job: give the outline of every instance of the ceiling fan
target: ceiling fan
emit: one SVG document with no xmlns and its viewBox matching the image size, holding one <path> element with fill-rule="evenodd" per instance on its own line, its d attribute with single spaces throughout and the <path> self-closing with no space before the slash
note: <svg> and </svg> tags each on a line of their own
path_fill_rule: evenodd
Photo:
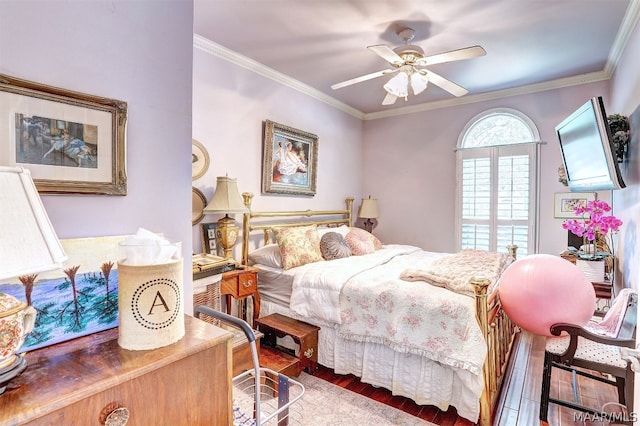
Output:
<svg viewBox="0 0 640 426">
<path fill-rule="evenodd" d="M 423 49 L 416 45 L 409 44 L 416 34 L 413 29 L 404 27 L 397 31 L 398 36 L 403 40 L 405 44 L 392 49 L 386 45 L 379 45 L 367 46 L 370 50 L 390 63 L 391 68 L 358 77 L 335 84 L 330 87 L 334 90 L 358 83 L 387 75 L 396 74 L 383 86 L 387 93 L 381 104 L 386 105 L 391 105 L 400 97 L 407 99 L 410 86 L 415 96 L 425 90 L 429 82 L 438 86 L 457 97 L 465 95 L 468 90 L 426 68 L 420 68 L 436 64 L 484 56 L 487 52 L 480 46 L 473 46 L 429 56 L 425 56 Z"/>
</svg>

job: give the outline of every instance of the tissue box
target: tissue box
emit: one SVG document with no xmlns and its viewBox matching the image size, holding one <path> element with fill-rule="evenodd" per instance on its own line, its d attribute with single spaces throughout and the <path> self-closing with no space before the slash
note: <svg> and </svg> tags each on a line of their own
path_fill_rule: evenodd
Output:
<svg viewBox="0 0 640 426">
<path fill-rule="evenodd" d="M 123 263 L 118 263 L 119 279 L 119 335 L 118 342 L 121 347 L 131 350 L 149 350 L 169 345 L 179 340 L 184 336 L 183 281 L 183 258 L 158 264 L 134 266 Z"/>
</svg>

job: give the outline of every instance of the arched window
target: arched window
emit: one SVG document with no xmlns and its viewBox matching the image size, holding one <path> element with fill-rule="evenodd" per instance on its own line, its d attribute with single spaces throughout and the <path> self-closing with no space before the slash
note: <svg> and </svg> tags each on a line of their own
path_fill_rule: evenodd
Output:
<svg viewBox="0 0 640 426">
<path fill-rule="evenodd" d="M 457 154 L 457 240 L 459 249 L 470 248 L 503 252 L 507 251 L 507 246 L 512 244 L 519 245 L 518 254 L 530 254 L 536 251 L 537 200 L 537 181 L 539 134 L 535 125 L 528 117 L 516 110 L 501 108 L 483 112 L 468 122 L 459 136 Z"/>
</svg>

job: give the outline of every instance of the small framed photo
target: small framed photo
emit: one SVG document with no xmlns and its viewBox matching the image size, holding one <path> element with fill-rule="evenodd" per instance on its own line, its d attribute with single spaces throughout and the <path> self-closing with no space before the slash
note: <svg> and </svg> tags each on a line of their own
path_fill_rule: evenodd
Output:
<svg viewBox="0 0 640 426">
<path fill-rule="evenodd" d="M 222 247 L 217 243 L 216 232 L 218 225 L 217 223 L 201 223 L 202 239 L 202 249 L 203 253 L 212 254 L 218 256 L 223 256 Z"/>
<path fill-rule="evenodd" d="M 40 193 L 77 193 L 111 195 L 127 195 L 127 186 L 125 148 L 125 138 L 127 115 L 127 102 L 72 91 L 16 78 L 0 74 L 0 134 L 7 136 L 7 141 L 0 146 L 0 166 L 20 166 L 28 168 Z"/>
<path fill-rule="evenodd" d="M 595 193 L 588 192 L 584 193 L 556 193 L 554 203 L 554 218 L 575 218 L 575 208 L 580 205 L 586 206 L 587 202 L 595 199 Z"/>
<path fill-rule="evenodd" d="M 318 150 L 318 136 L 310 133 L 267 120 L 264 127 L 262 193 L 271 193 L 314 196 L 316 192 L 316 177 Z"/>
</svg>

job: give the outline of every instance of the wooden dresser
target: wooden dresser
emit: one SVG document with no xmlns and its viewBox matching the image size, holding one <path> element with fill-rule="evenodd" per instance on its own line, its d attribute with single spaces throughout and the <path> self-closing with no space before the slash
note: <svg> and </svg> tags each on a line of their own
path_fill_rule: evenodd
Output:
<svg viewBox="0 0 640 426">
<path fill-rule="evenodd" d="M 231 333 L 187 315 L 185 321 L 185 337 L 172 345 L 148 351 L 131 351 L 120 348 L 117 342 L 118 330 L 112 329 L 34 351 L 26 355 L 28 366 L 24 373 L 10 382 L 4 394 L 0 395 L 0 425 L 30 424 L 35 425 L 105 425 L 106 417 L 120 407 L 125 407 L 129 414 L 128 425 L 227 425 L 232 423 L 231 366 Z"/>
</svg>

